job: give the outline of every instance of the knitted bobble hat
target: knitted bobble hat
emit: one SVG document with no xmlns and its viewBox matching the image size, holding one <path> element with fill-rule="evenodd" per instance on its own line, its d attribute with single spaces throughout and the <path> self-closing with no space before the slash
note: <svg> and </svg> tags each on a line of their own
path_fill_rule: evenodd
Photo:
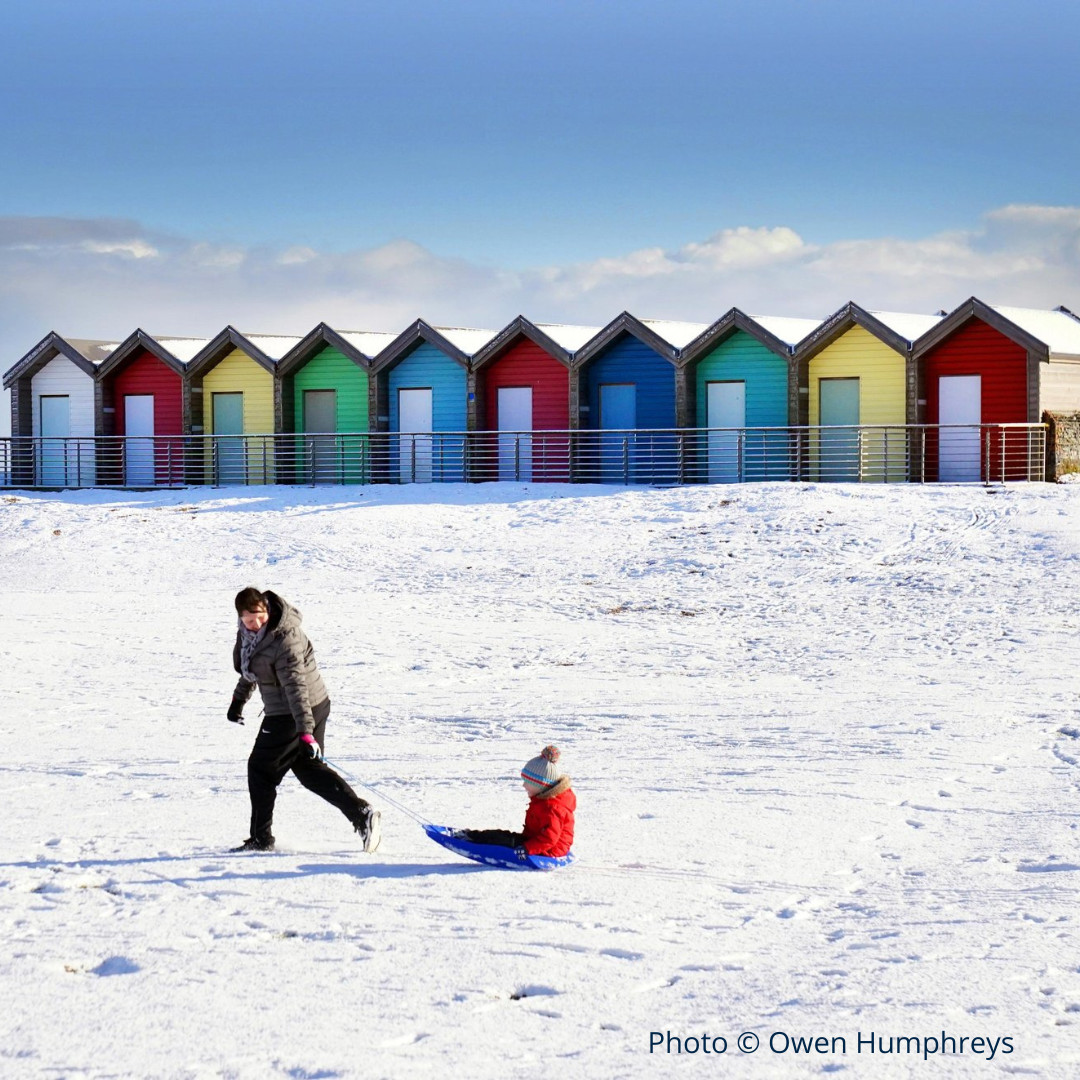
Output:
<svg viewBox="0 0 1080 1080">
<path fill-rule="evenodd" d="M 560 776 L 558 765 L 561 753 L 557 747 L 550 745 L 543 749 L 539 756 L 530 759 L 522 769 L 521 776 L 530 794 L 537 794 L 550 787 L 557 782 Z"/>
</svg>

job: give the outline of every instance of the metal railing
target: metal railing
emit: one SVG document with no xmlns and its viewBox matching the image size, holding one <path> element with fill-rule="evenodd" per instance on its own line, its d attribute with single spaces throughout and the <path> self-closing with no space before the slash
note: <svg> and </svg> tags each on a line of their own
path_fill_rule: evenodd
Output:
<svg viewBox="0 0 1080 1080">
<path fill-rule="evenodd" d="M 992 483 L 1041 480 L 1045 477 L 1046 427 L 1040 424 L 942 425 L 480 432 L 370 433 L 66 438 L 10 437 L 0 439 L 0 486 L 26 488 L 111 487 L 149 488 L 206 485 L 427 483 L 500 481 L 668 485 L 779 481 L 893 483 L 917 482 Z"/>
</svg>

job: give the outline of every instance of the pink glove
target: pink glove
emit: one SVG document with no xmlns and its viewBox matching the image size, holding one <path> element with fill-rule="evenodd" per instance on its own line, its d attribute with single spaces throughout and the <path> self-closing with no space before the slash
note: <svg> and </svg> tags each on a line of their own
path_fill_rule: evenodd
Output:
<svg viewBox="0 0 1080 1080">
<path fill-rule="evenodd" d="M 311 734 L 306 733 L 300 736 L 299 740 L 302 752 L 306 752 L 313 760 L 318 760 L 323 756 L 319 745 Z"/>
</svg>

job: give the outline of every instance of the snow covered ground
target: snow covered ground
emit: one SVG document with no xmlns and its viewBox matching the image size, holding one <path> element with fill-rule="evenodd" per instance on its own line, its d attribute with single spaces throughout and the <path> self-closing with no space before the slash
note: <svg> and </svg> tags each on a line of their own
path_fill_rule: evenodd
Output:
<svg viewBox="0 0 1080 1080">
<path fill-rule="evenodd" d="M 1077 796 L 1080 789 L 1080 487 L 731 487 L 664 491 L 493 485 L 489 486 L 0 495 L 3 758 L 0 787 L 0 1077 L 127 1078 L 631 1077 L 672 1075 L 913 1077 L 1076 1076 L 1080 1067 Z M 244 761 L 255 727 L 228 724 L 234 591 L 248 584 L 275 589 L 302 609 L 334 701 L 326 753 L 348 773 L 435 823 L 516 828 L 525 810 L 517 770 L 548 741 L 559 743 L 579 797 L 577 865 L 548 875 L 488 870 L 445 853 L 384 799 L 384 850 L 364 857 L 346 821 L 288 777 L 279 798 L 277 854 L 226 855 L 247 833 Z M 708 1053 L 650 1051 L 651 1033 L 711 1040 Z M 830 1039 L 826 1052 L 798 1053 L 777 1034 Z M 964 1053 L 933 1052 L 928 1041 L 945 1033 Z M 756 1054 L 738 1049 L 740 1032 L 760 1037 Z"/>
</svg>

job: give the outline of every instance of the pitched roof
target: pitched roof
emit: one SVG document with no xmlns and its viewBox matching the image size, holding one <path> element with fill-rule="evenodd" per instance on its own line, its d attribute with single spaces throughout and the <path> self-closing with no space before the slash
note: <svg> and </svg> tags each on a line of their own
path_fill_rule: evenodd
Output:
<svg viewBox="0 0 1080 1080">
<path fill-rule="evenodd" d="M 648 319 L 642 319 L 640 322 L 677 349 L 682 349 L 692 341 L 701 335 L 711 324 Z"/>
<path fill-rule="evenodd" d="M 431 327 L 463 353 L 469 356 L 475 355 L 497 335 L 498 331 L 472 328 L 439 326 Z"/>
<path fill-rule="evenodd" d="M 185 364 L 189 362 L 204 348 L 210 339 L 209 338 L 177 337 L 151 335 L 157 343 L 179 361 Z"/>
<path fill-rule="evenodd" d="M 594 326 L 584 326 L 568 324 L 535 323 L 534 325 L 568 353 L 575 353 L 598 333 L 601 328 Z"/>
<path fill-rule="evenodd" d="M 900 336 L 906 339 L 909 343 L 913 342 L 942 320 L 943 315 L 939 314 L 927 315 L 911 313 L 904 313 L 870 310 L 869 313 Z"/>
<path fill-rule="evenodd" d="M 1052 355 L 1080 356 L 1080 320 L 1063 309 L 1048 310 L 1001 306 L 994 305 L 994 310 L 1046 345 Z"/>
<path fill-rule="evenodd" d="M 363 355 L 369 358 L 373 358 L 395 339 L 398 335 L 393 333 L 385 332 L 359 331 L 338 331 L 339 336 L 346 340 Z"/>
<path fill-rule="evenodd" d="M 80 339 L 65 337 L 64 340 L 81 355 L 95 366 L 108 358 L 109 354 L 121 344 L 119 341 L 114 341 L 94 339 Z"/>
<path fill-rule="evenodd" d="M 750 316 L 762 327 L 781 341 L 793 347 L 807 337 L 822 324 L 823 320 L 774 316 L 755 316 Z"/>
<path fill-rule="evenodd" d="M 272 335 L 266 335 L 241 332 L 248 342 L 272 360 L 277 361 L 302 340 L 300 336 Z"/>
</svg>

